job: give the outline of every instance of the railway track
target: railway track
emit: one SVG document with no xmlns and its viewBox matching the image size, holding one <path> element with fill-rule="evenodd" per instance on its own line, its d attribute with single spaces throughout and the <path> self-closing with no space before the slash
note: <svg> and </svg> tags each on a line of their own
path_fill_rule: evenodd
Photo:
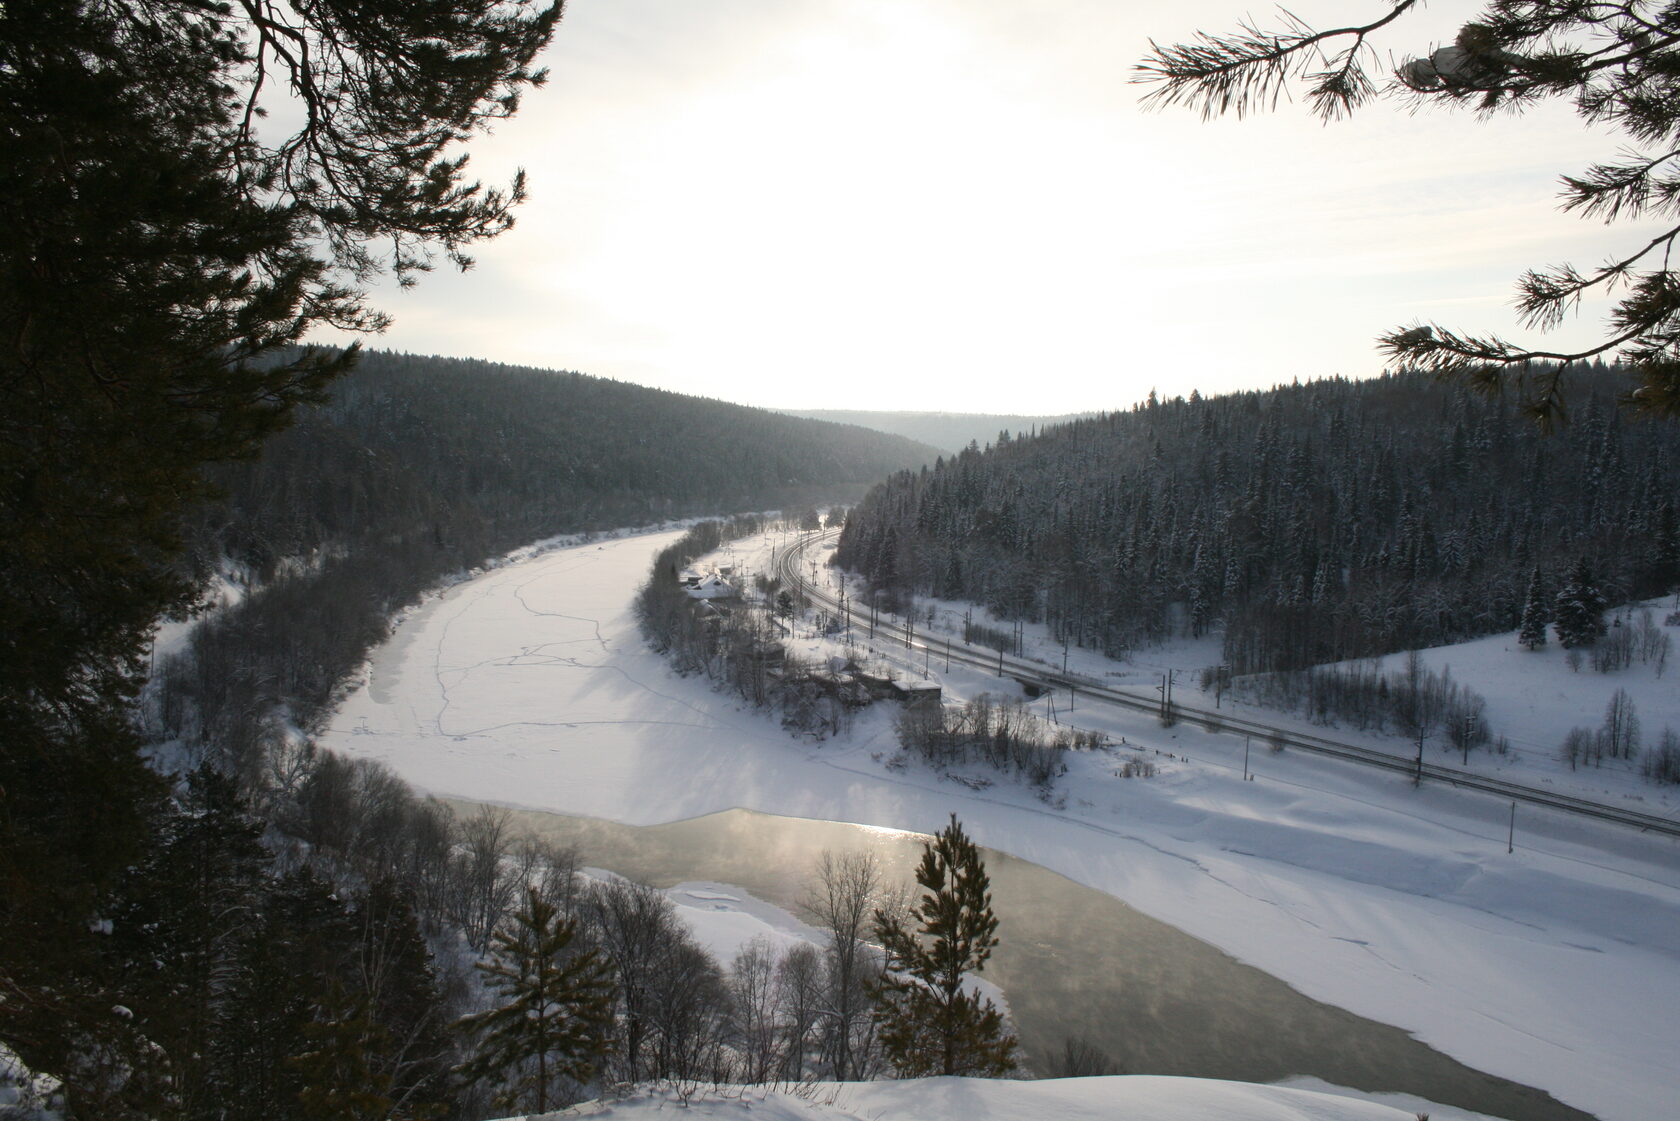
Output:
<svg viewBox="0 0 1680 1121">
<path fill-rule="evenodd" d="M 1262 738 L 1267 742 L 1394 772 L 1422 781 L 1426 780 L 1659 834 L 1680 837 L 1680 822 L 1603 803 L 1388 753 L 1213 710 L 1173 702 L 1170 717 L 1198 723 L 1213 730 Z M 986 654 L 946 641 L 940 645 L 919 641 L 913 629 L 877 618 L 872 624 L 874 633 L 904 643 L 909 651 L 995 672 L 1042 690 L 1066 690 L 1085 701 L 1098 701 L 1153 714 L 1163 714 L 1162 700 L 1151 695 L 1122 689 L 1081 675 L 1057 672 L 1048 666 L 998 653 Z M 774 552 L 772 567 L 784 584 L 797 588 L 812 604 L 847 618 L 850 625 L 867 625 L 849 607 L 799 571 L 807 549 L 838 537 L 837 531 L 805 534 Z"/>
</svg>

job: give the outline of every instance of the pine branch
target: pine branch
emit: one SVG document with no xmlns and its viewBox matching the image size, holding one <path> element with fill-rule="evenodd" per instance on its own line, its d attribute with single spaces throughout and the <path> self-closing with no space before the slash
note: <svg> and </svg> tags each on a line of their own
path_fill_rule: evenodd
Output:
<svg viewBox="0 0 1680 1121">
<path fill-rule="evenodd" d="M 1315 32 L 1287 10 L 1279 10 L 1285 25 L 1282 31 L 1266 32 L 1245 21 L 1237 34 L 1221 37 L 1200 32 L 1193 42 L 1163 46 L 1151 39 L 1149 55 L 1135 66 L 1134 82 L 1157 86 L 1143 100 L 1151 108 L 1181 105 L 1199 109 L 1204 120 L 1229 113 L 1242 117 L 1258 108 L 1275 108 L 1293 76 L 1308 82 L 1307 97 L 1316 115 L 1328 121 L 1350 114 L 1377 93 L 1362 64 L 1369 50 L 1366 39 L 1418 4 L 1416 0 L 1397 0 L 1388 14 L 1368 24 Z M 1333 59 L 1326 49 L 1327 43 L 1352 38 Z"/>
<path fill-rule="evenodd" d="M 1623 217 L 1637 217 L 1653 206 L 1660 211 L 1673 210 L 1680 195 L 1680 175 L 1656 176 L 1655 172 L 1661 165 L 1680 156 L 1680 149 L 1675 149 L 1652 158 L 1631 151 L 1624 154 L 1624 162 L 1594 165 L 1580 176 L 1565 176 L 1562 209 L 1611 222 Z"/>
</svg>

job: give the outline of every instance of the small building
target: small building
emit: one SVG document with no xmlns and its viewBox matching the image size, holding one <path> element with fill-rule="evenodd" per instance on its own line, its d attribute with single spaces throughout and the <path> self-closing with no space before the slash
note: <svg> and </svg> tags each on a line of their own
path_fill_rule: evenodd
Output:
<svg viewBox="0 0 1680 1121">
<path fill-rule="evenodd" d="M 937 711 L 942 704 L 942 686 L 930 683 L 902 683 L 900 687 L 902 695 L 900 699 L 906 708 L 915 711 Z"/>
<path fill-rule="evenodd" d="M 872 700 L 892 700 L 913 708 L 939 705 L 942 700 L 942 689 L 938 684 L 902 681 L 858 671 L 853 675 Z"/>
<path fill-rule="evenodd" d="M 684 588 L 688 595 L 696 599 L 707 600 L 739 599 L 739 590 L 716 572 L 706 574 L 693 583 L 685 583 Z"/>
</svg>

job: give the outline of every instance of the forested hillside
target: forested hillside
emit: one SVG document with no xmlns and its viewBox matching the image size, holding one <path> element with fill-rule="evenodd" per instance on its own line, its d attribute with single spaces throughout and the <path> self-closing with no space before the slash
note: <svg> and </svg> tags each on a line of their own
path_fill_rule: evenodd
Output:
<svg viewBox="0 0 1680 1121">
<path fill-rule="evenodd" d="M 867 428 L 798 420 L 777 413 L 573 373 L 508 366 L 477 360 L 370 352 L 334 387 L 330 401 L 302 413 L 294 426 L 268 442 L 259 461 L 223 468 L 217 478 L 228 499 L 204 509 L 193 540 L 201 564 L 229 556 L 266 576 L 278 560 L 396 535 L 479 556 L 557 532 L 640 524 L 668 517 L 737 512 L 859 493 L 894 470 L 932 460 L 933 449 Z"/>
<path fill-rule="evenodd" d="M 191 651 L 162 668 L 159 736 L 215 745 L 224 758 L 255 760 L 281 714 L 308 726 L 334 685 L 384 633 L 389 614 L 446 575 L 544 536 L 854 496 L 893 471 L 933 459 L 932 450 L 898 437 L 576 374 L 505 366 L 481 361 L 367 352 L 322 405 L 306 410 L 252 462 L 223 466 L 215 478 L 227 497 L 200 510 L 189 533 L 191 562 L 202 576 L 223 568 L 262 591 L 196 630 Z"/>
<path fill-rule="evenodd" d="M 1680 429 L 1675 422 L 1634 419 L 1614 403 L 1626 380 L 1612 369 L 1582 375 L 1569 402 L 1572 421 L 1553 435 L 1542 434 L 1511 398 L 1483 398 L 1417 374 L 1362 381 L 1335 379 L 1209 399 L 1152 400 L 1132 410 L 1060 426 L 895 475 L 856 506 L 841 539 L 836 563 L 866 573 L 877 588 L 982 602 L 1005 617 L 1045 620 L 1072 642 L 1116 653 L 1172 634 L 1224 627 L 1225 657 L 1235 673 L 1274 670 L 1431 645 L 1517 627 L 1533 571 L 1554 593 L 1580 559 L 1611 598 L 1659 594 L 1680 579 L 1675 501 L 1680 483 Z"/>
</svg>

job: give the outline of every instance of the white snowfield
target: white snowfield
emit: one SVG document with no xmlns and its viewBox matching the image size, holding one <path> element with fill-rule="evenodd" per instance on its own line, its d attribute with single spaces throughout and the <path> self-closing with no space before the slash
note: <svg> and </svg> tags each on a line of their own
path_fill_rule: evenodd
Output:
<svg viewBox="0 0 1680 1121">
<path fill-rule="evenodd" d="M 545 1119 L 610 1118 L 616 1121 L 646 1121 L 674 1116 L 732 1121 L 1415 1121 L 1415 1112 L 1303 1090 L 1210 1080 L 1144 1076 L 1125 1076 L 1027 1082 L 948 1078 L 869 1083 L 815 1084 L 793 1093 L 754 1086 L 701 1092 L 686 1101 L 670 1090 L 644 1090 L 622 1100 L 591 1102 L 540 1116 Z"/>
<path fill-rule="evenodd" d="M 1057 806 L 1005 781 L 978 791 L 920 769 L 882 766 L 898 750 L 884 712 L 835 742 L 796 742 L 768 718 L 671 671 L 639 638 L 630 605 L 654 553 L 676 536 L 664 533 L 534 553 L 452 588 L 408 614 L 321 739 L 330 749 L 383 760 L 419 788 L 436 794 L 647 825 L 736 808 L 932 833 L 955 811 L 978 842 L 1042 864 L 1193 934 L 1325 1001 L 1402 1028 L 1466 1064 L 1536 1087 L 1609 1121 L 1680 1117 L 1680 845 L 1525 808 L 1518 811 L 1515 854 L 1506 854 L 1508 804 L 1296 753 L 1253 752 L 1254 782 L 1242 782 L 1243 741 L 1182 725 L 1167 731 L 1146 716 L 1115 715 L 1097 723 L 1161 766 L 1156 778 L 1121 780 L 1115 772 L 1132 749 L 1081 754 L 1057 785 Z M 1163 1080 L 1125 1079 L 1096 1086 L 942 1090 L 964 1117 L 1383 1117 L 1341 1101 L 1330 1114 L 1281 1090 L 1227 1113 L 1214 1096 L 1181 1108 Z M 859 1115 L 937 1117 L 931 1112 L 893 1113 L 892 1087 L 856 1089 Z M 1142 1113 L 1112 1112 L 1103 1095 L 1130 1086 L 1152 1095 Z M 976 672 L 942 675 L 949 694 L 964 696 L 1001 683 Z M 1030 1106 L 1012 1093 L 1070 1094 L 1066 1109 Z M 736 554 L 763 571 L 748 542 Z M 1082 724 L 1098 715 L 1082 706 L 1073 714 Z"/>
</svg>

